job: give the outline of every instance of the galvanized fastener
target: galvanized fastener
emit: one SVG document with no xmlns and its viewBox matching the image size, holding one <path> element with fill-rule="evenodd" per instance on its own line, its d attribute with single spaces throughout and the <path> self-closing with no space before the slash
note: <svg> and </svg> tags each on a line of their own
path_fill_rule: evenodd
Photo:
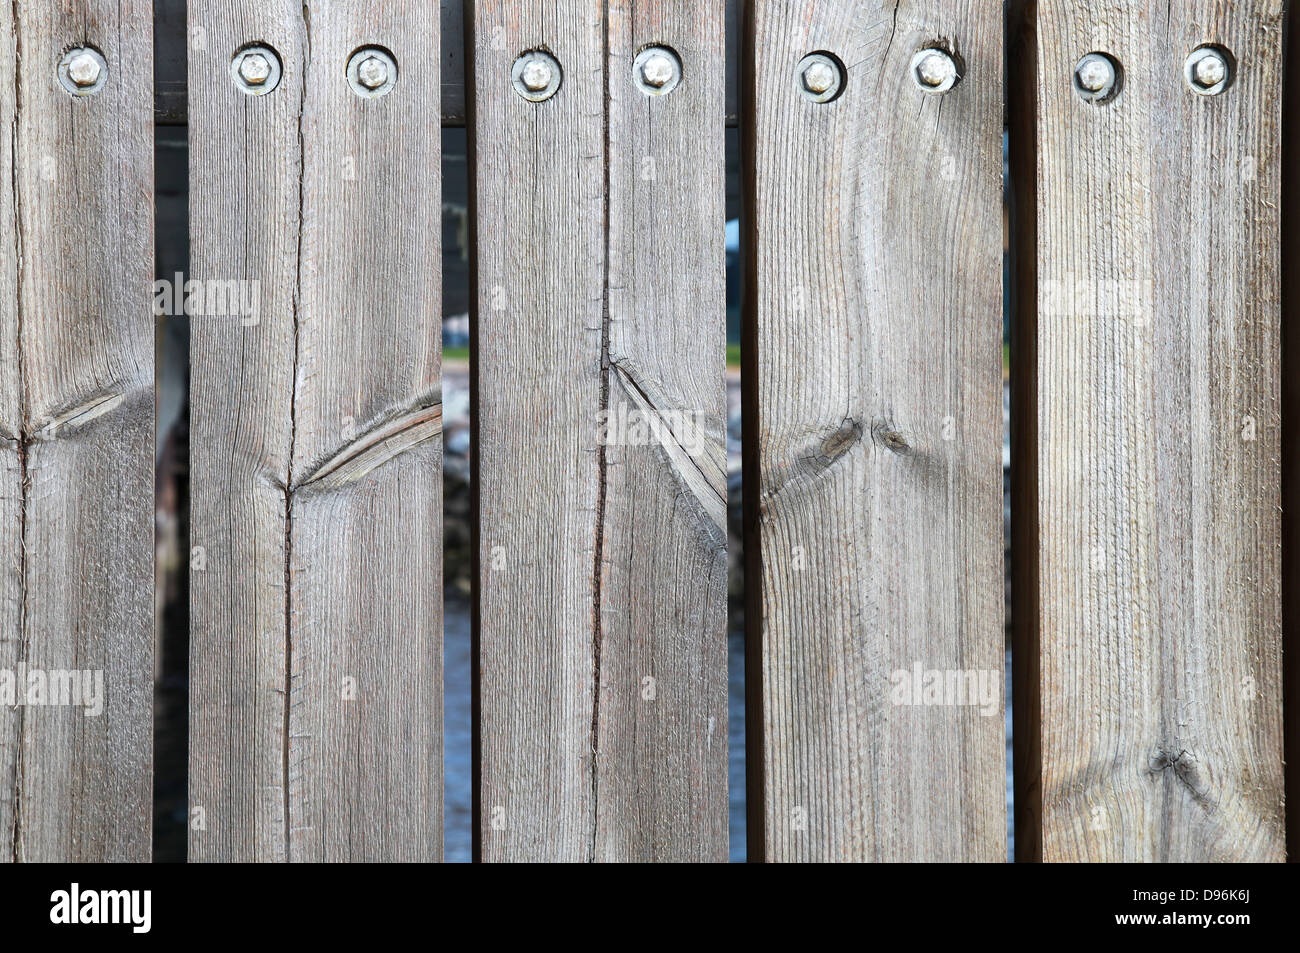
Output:
<svg viewBox="0 0 1300 953">
<path fill-rule="evenodd" d="M 518 95 L 531 102 L 542 102 L 552 97 L 558 90 L 562 81 L 562 71 L 558 62 L 547 53 L 540 51 L 530 51 L 522 54 L 517 58 L 512 68 L 512 84 Z"/>
<path fill-rule="evenodd" d="M 1116 61 L 1106 54 L 1092 51 L 1081 58 L 1075 68 L 1073 82 L 1076 91 L 1084 100 L 1095 103 L 1102 103 L 1112 98 L 1119 90 L 1119 70 Z"/>
<path fill-rule="evenodd" d="M 913 56 L 910 64 L 912 77 L 917 86 L 926 92 L 936 94 L 945 92 L 953 88 L 961 78 L 961 73 L 955 60 L 946 50 L 935 47 L 918 50 Z"/>
<path fill-rule="evenodd" d="M 639 90 L 649 96 L 661 96 L 672 92 L 680 82 L 682 74 L 681 62 L 676 53 L 667 47 L 658 46 L 642 50 L 636 57 L 633 64 L 633 80 Z"/>
<path fill-rule="evenodd" d="M 78 47 L 65 52 L 58 65 L 57 75 L 62 86 L 70 93 L 76 96 L 84 96 L 93 94 L 99 91 L 106 81 L 108 71 L 105 59 L 98 51 L 90 47 Z"/>
<path fill-rule="evenodd" d="M 817 103 L 827 103 L 838 97 L 843 87 L 843 70 L 838 60 L 830 54 L 820 52 L 807 55 L 800 60 L 796 68 L 796 87 L 804 98 Z"/>
<path fill-rule="evenodd" d="M 350 87 L 355 94 L 363 98 L 372 99 L 386 95 L 394 88 L 398 79 L 398 69 L 395 59 L 388 50 L 378 47 L 372 46 L 359 49 L 351 55 L 346 67 L 346 76 Z"/>
<path fill-rule="evenodd" d="M 236 53 L 231 65 L 232 78 L 238 89 L 249 95 L 264 95 L 273 91 L 279 84 L 282 74 L 282 66 L 278 54 L 268 46 L 254 45 L 242 49 Z"/>
<path fill-rule="evenodd" d="M 1189 88 L 1198 95 L 1210 96 L 1219 94 L 1226 89 L 1231 80 L 1232 69 L 1228 54 L 1222 48 L 1213 46 L 1203 46 L 1192 51 L 1185 63 L 1184 73 Z"/>
</svg>

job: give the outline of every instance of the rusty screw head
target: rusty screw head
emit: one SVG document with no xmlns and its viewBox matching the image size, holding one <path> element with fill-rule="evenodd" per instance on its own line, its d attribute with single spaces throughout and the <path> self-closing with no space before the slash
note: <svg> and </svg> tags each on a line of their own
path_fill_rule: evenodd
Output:
<svg viewBox="0 0 1300 953">
<path fill-rule="evenodd" d="M 531 102 L 542 102 L 552 97 L 558 89 L 562 80 L 562 71 L 557 61 L 548 54 L 541 51 L 532 51 L 519 55 L 512 68 L 512 84 L 518 95 Z"/>
<path fill-rule="evenodd" d="M 804 98 L 816 103 L 827 103 L 838 97 L 844 85 L 844 73 L 839 63 L 831 54 L 818 52 L 807 55 L 801 59 L 796 68 L 797 89 Z"/>
<path fill-rule="evenodd" d="M 961 77 L 956 61 L 947 51 L 939 48 L 926 48 L 915 52 L 911 62 L 912 76 L 917 86 L 927 93 L 943 93 L 953 88 Z"/>
<path fill-rule="evenodd" d="M 244 48 L 236 53 L 231 65 L 232 78 L 236 86 L 247 95 L 264 95 L 273 91 L 279 84 L 282 73 L 281 62 L 278 55 L 269 47 L 259 45 Z"/>
<path fill-rule="evenodd" d="M 1093 52 L 1086 55 L 1079 60 L 1074 72 L 1074 86 L 1077 93 L 1087 102 L 1101 103 L 1111 98 L 1117 92 L 1118 82 L 1118 71 L 1116 62 L 1109 56 L 1103 53 Z"/>
<path fill-rule="evenodd" d="M 77 96 L 85 96 L 98 92 L 103 86 L 107 78 L 107 65 L 102 55 L 96 50 L 90 47 L 78 47 L 67 51 L 59 62 L 57 72 L 60 83 L 69 92 Z"/>
<path fill-rule="evenodd" d="M 1222 48 L 1211 46 L 1205 46 L 1192 51 L 1185 63 L 1185 78 L 1190 89 L 1198 95 L 1210 96 L 1217 95 L 1228 87 L 1231 77 L 1231 67 L 1228 55 Z"/>
</svg>

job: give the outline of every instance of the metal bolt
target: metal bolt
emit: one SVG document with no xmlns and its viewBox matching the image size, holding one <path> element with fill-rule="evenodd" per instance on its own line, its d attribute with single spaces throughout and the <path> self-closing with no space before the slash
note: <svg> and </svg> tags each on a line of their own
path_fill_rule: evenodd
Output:
<svg viewBox="0 0 1300 953">
<path fill-rule="evenodd" d="M 268 79 L 271 73 L 271 66 L 267 59 L 264 55 L 256 53 L 243 58 L 239 66 L 239 74 L 249 85 L 261 85 Z"/>
<path fill-rule="evenodd" d="M 231 74 L 236 87 L 246 94 L 258 96 L 270 93 L 278 86 L 282 75 L 282 68 L 280 58 L 270 47 L 259 45 L 244 48 L 236 53 L 231 64 Z"/>
<path fill-rule="evenodd" d="M 375 89 L 381 86 L 387 80 L 388 72 L 386 64 L 373 55 L 363 60 L 358 69 L 358 75 L 361 83 L 370 89 Z"/>
<path fill-rule="evenodd" d="M 912 75 L 915 82 L 923 90 L 930 93 L 941 93 L 950 90 L 960 79 L 960 71 L 953 57 L 945 50 L 938 48 L 926 48 L 916 52 L 911 60 Z"/>
<path fill-rule="evenodd" d="M 86 52 L 81 52 L 73 57 L 68 64 L 68 75 L 78 87 L 86 87 L 94 85 L 98 80 L 101 74 L 101 68 L 96 59 Z"/>
<path fill-rule="evenodd" d="M 660 55 L 656 55 L 649 58 L 642 64 L 641 75 L 646 83 L 657 88 L 664 86 L 671 78 L 673 74 L 672 62 L 667 57 Z"/>
<path fill-rule="evenodd" d="M 89 47 L 78 47 L 67 51 L 58 64 L 57 73 L 60 83 L 67 91 L 76 96 L 85 96 L 98 92 L 107 80 L 107 63 L 98 51 Z"/>
<path fill-rule="evenodd" d="M 540 59 L 531 59 L 525 65 L 521 74 L 522 81 L 529 90 L 536 92 L 543 90 L 551 83 L 553 72 L 549 64 Z"/>
<path fill-rule="evenodd" d="M 512 83 L 517 93 L 522 97 L 532 102 L 542 102 L 553 96 L 558 89 L 562 80 L 562 73 L 558 62 L 548 54 L 540 51 L 532 51 L 519 55 L 512 68 Z"/>
<path fill-rule="evenodd" d="M 1116 62 L 1105 54 L 1093 52 L 1086 55 L 1079 60 L 1074 73 L 1074 84 L 1077 93 L 1087 101 L 1099 103 L 1111 98 L 1117 88 L 1118 74 Z"/>
<path fill-rule="evenodd" d="M 830 54 L 818 52 L 803 57 L 796 66 L 797 89 L 804 98 L 816 103 L 827 103 L 837 98 L 844 87 L 844 73 L 839 61 Z"/>
<path fill-rule="evenodd" d="M 835 72 L 830 65 L 819 61 L 811 64 L 804 70 L 802 78 L 804 87 L 811 92 L 816 94 L 825 93 L 834 85 L 836 79 Z"/>
<path fill-rule="evenodd" d="M 656 46 L 642 50 L 636 57 L 633 64 L 633 79 L 636 86 L 647 96 L 663 96 L 673 91 L 681 81 L 682 69 L 680 60 L 675 52 L 666 47 Z"/>
<path fill-rule="evenodd" d="M 346 75 L 350 88 L 359 96 L 366 99 L 374 99 L 385 95 L 393 89 L 398 79 L 398 70 L 396 61 L 387 50 L 377 47 L 365 47 L 354 52 L 349 59 L 346 68 Z"/>
<path fill-rule="evenodd" d="M 1200 95 L 1216 95 L 1226 89 L 1230 79 L 1231 69 L 1227 53 L 1220 48 L 1209 46 L 1196 49 L 1188 57 L 1185 64 L 1185 77 L 1191 90 Z"/>
</svg>

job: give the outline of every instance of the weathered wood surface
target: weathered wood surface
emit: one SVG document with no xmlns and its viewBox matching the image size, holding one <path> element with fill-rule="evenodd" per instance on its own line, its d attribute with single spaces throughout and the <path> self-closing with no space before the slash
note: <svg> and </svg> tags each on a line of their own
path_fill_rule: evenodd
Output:
<svg viewBox="0 0 1300 953">
<path fill-rule="evenodd" d="M 151 299 L 153 243 L 150 4 L 89 1 L 73 17 L 49 4 L 22 5 L 0 12 L 0 33 L 9 38 L 0 54 L 0 73 L 18 79 L 0 93 L 0 119 L 5 125 L 0 213 L 7 224 L 0 265 L 0 461 L 3 531 L 0 535 L 0 670 L 102 672 L 103 710 L 98 716 L 74 705 L 0 708 L 0 858 L 27 861 L 146 861 L 150 855 L 152 776 L 152 577 L 153 371 Z M 103 53 L 109 69 L 105 85 L 94 95 L 73 98 L 58 82 L 55 69 L 64 51 L 88 42 Z"/>
<path fill-rule="evenodd" d="M 190 8 L 190 32 L 203 28 L 204 49 L 190 48 L 192 261 L 195 278 L 260 281 L 260 316 L 248 327 L 237 316 L 192 319 L 192 544 L 204 550 L 205 569 L 191 572 L 191 811 L 202 809 L 207 829 L 191 824 L 190 856 L 195 860 L 435 860 L 441 857 L 442 806 L 441 469 L 438 64 L 422 52 L 437 41 L 437 18 L 411 4 L 350 2 L 303 6 L 284 0 L 239 13 L 213 2 Z M 254 39 L 271 44 L 283 59 L 283 83 L 269 95 L 248 98 L 232 84 L 229 66 L 233 51 Z M 363 99 L 352 93 L 343 74 L 351 52 L 368 44 L 392 50 L 400 71 L 397 86 L 381 99 Z"/>
<path fill-rule="evenodd" d="M 1279 162 L 1282 2 L 1109 3 L 1085 7 L 1063 0 L 1038 3 L 1038 491 L 1043 860 L 1208 861 L 1283 859 L 1279 478 Z M 1183 79 L 1183 63 L 1191 49 L 1211 41 L 1230 49 L 1239 67 L 1232 85 L 1219 97 L 1194 96 Z M 1091 50 L 1107 51 L 1123 65 L 1123 91 L 1105 106 L 1086 103 L 1071 88 L 1078 57 Z"/>
<path fill-rule="evenodd" d="M 684 2 L 634 6 L 591 2 L 559 8 L 494 0 L 475 7 L 473 166 L 476 200 L 476 461 L 480 545 L 478 555 L 479 855 L 485 860 L 724 860 L 727 852 L 726 752 L 724 351 L 722 90 L 707 77 L 721 75 L 724 43 L 721 4 Z M 509 70 L 520 51 L 550 49 L 563 67 L 564 82 L 553 99 L 533 105 L 512 90 Z M 651 43 L 671 45 L 683 60 L 683 83 L 666 97 L 647 98 L 632 84 L 632 57 Z M 639 420 L 651 428 L 672 421 L 659 440 L 641 441 L 621 424 Z"/>
<path fill-rule="evenodd" d="M 819 1 L 752 4 L 747 40 L 753 65 L 747 152 L 753 164 L 749 227 L 755 278 L 746 334 L 746 436 L 752 601 L 747 612 L 761 697 L 750 697 L 751 860 L 1002 860 L 1005 854 L 1000 413 L 1002 15 L 996 3 L 887 4 Z M 893 705 L 895 671 L 928 670 L 984 671 L 997 679 L 998 696 L 988 716 L 974 706 Z M 796 63 L 813 51 L 830 51 L 849 66 L 844 94 L 830 104 L 809 103 L 797 91 Z M 913 52 L 940 40 L 965 60 L 966 77 L 945 95 L 924 94 L 910 77 Z"/>
<path fill-rule="evenodd" d="M 725 36 L 722 4 L 712 0 L 665 0 L 648 6 L 625 0 L 608 4 L 609 264 L 605 359 L 608 438 L 604 443 L 605 496 L 601 547 L 596 859 L 644 861 L 726 860 L 728 856 L 726 600 L 727 596 L 725 326 L 725 155 L 722 110 Z M 682 82 L 670 94 L 649 98 L 632 83 L 634 56 L 650 44 L 670 47 L 682 61 Z"/>
</svg>

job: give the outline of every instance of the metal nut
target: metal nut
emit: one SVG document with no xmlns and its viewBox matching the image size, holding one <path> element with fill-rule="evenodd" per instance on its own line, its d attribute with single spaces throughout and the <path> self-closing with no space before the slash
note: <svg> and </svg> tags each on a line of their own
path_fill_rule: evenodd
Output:
<svg viewBox="0 0 1300 953">
<path fill-rule="evenodd" d="M 531 102 L 542 102 L 552 97 L 558 90 L 562 81 L 562 73 L 559 63 L 547 53 L 540 51 L 530 51 L 522 54 L 515 60 L 511 74 L 512 84 L 516 92 L 523 98 Z"/>
<path fill-rule="evenodd" d="M 278 55 L 272 48 L 262 45 L 256 45 L 241 49 L 235 54 L 231 64 L 231 75 L 236 87 L 246 94 L 258 96 L 268 94 L 278 87 L 282 76 L 282 65 Z"/>
<path fill-rule="evenodd" d="M 1107 101 L 1118 92 L 1119 80 L 1119 71 L 1116 61 L 1105 53 L 1093 52 L 1082 57 L 1076 66 L 1073 79 L 1075 90 L 1085 101 L 1100 103 Z"/>
<path fill-rule="evenodd" d="M 668 94 L 675 89 L 681 80 L 682 70 L 680 59 L 674 51 L 666 47 L 656 46 L 642 50 L 636 57 L 633 64 L 633 79 L 636 86 L 647 96 L 660 96 Z"/>
<path fill-rule="evenodd" d="M 1185 63 L 1185 78 L 1190 89 L 1198 95 L 1210 96 L 1217 95 L 1227 88 L 1231 80 L 1232 67 L 1227 52 L 1221 48 L 1213 46 L 1205 46 L 1192 51 Z"/>
<path fill-rule="evenodd" d="M 395 58 L 388 50 L 374 46 L 357 49 L 349 58 L 346 68 L 346 75 L 349 86 L 356 95 L 366 99 L 374 99 L 385 95 L 391 91 L 397 83 L 399 72 Z"/>
<path fill-rule="evenodd" d="M 962 76 L 954 58 L 945 50 L 933 47 L 919 50 L 913 55 L 911 62 L 912 77 L 917 86 L 927 93 L 943 93 L 953 88 Z"/>
<path fill-rule="evenodd" d="M 58 63 L 57 74 L 61 85 L 70 93 L 76 96 L 85 96 L 98 92 L 107 80 L 107 63 L 98 51 L 90 47 L 77 47 L 67 51 Z"/>
<path fill-rule="evenodd" d="M 796 66 L 796 88 L 802 97 L 814 103 L 827 103 L 837 98 L 844 88 L 844 71 L 839 61 L 829 53 L 817 52 L 803 57 Z"/>
</svg>

